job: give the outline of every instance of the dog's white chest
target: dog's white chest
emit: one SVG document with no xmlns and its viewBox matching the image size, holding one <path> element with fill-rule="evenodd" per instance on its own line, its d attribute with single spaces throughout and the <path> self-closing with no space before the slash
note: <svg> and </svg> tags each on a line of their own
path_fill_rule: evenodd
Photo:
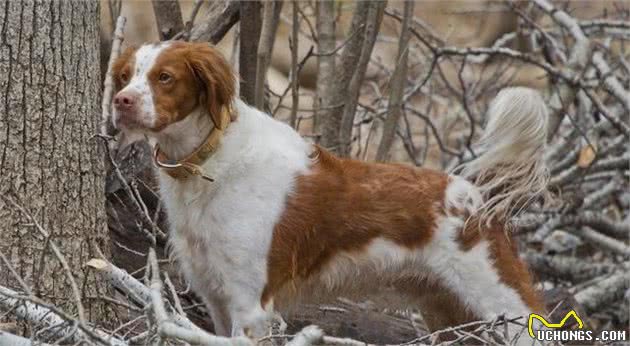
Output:
<svg viewBox="0 0 630 346">
<path fill-rule="evenodd" d="M 269 174 L 261 176 L 253 174 L 211 183 L 199 179 L 199 183 L 181 184 L 165 176 L 161 176 L 161 188 L 169 219 L 172 252 L 180 265 L 185 277 L 195 290 L 209 290 L 221 294 L 233 292 L 231 285 L 249 281 L 254 286 L 264 286 L 267 276 L 267 260 L 273 234 L 273 230 L 282 212 L 285 199 L 290 189 L 293 173 L 285 169 L 277 169 L 281 173 L 275 175 Z M 262 168 L 254 166 L 249 172 L 261 172 Z"/>
<path fill-rule="evenodd" d="M 218 222 L 220 218 L 210 198 L 214 192 L 212 188 L 197 184 L 187 187 L 171 182 L 162 176 L 162 193 L 168 214 L 170 226 L 170 239 L 172 253 L 177 260 L 187 281 L 195 288 L 199 287 L 210 288 L 215 291 L 221 288 L 224 276 L 225 260 L 230 247 L 226 242 L 226 229 Z"/>
</svg>

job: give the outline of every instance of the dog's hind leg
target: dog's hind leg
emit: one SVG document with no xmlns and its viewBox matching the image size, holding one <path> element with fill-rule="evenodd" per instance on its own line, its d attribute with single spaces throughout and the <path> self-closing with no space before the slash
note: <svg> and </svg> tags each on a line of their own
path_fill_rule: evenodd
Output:
<svg viewBox="0 0 630 346">
<path fill-rule="evenodd" d="M 415 296 L 421 310 L 423 319 L 430 331 L 436 331 L 464 324 L 468 322 L 476 320 L 475 316 L 461 302 L 458 297 L 445 287 L 434 282 L 430 282 L 426 279 L 418 283 L 417 280 L 405 283 L 404 288 L 405 292 L 415 292 Z"/>
<path fill-rule="evenodd" d="M 479 231 L 476 227 L 469 227 L 464 232 L 464 220 L 455 216 L 444 216 L 437 224 L 437 228 L 430 242 L 419 251 L 429 272 L 430 279 L 456 299 L 449 300 L 448 295 L 442 298 L 442 302 L 449 302 L 445 305 L 446 310 L 466 311 L 466 314 L 455 314 L 445 317 L 431 317 L 434 328 L 440 328 L 449 324 L 465 322 L 461 319 L 485 320 L 489 321 L 501 316 L 508 318 L 521 317 L 520 323 L 524 326 L 530 313 L 543 313 L 543 306 L 531 283 L 531 279 L 523 263 L 518 259 L 514 245 L 500 226 Z M 519 344 L 531 344 L 531 339 L 525 334 L 522 338 L 524 328 L 510 322 L 509 331 L 511 339 L 517 334 L 521 335 Z M 438 300 L 426 303 L 425 307 L 440 309 Z M 444 294 L 443 290 L 437 292 L 437 296 Z"/>
<path fill-rule="evenodd" d="M 520 317 L 522 326 L 510 323 L 509 328 L 510 338 L 522 333 L 529 313 L 543 313 L 543 304 L 533 287 L 531 278 L 524 264 L 518 257 L 514 243 L 509 238 L 508 232 L 499 224 L 487 225 L 473 218 L 469 220 L 469 215 L 475 215 L 481 202 L 481 197 L 477 189 L 470 183 L 460 178 L 452 177 L 445 195 L 445 211 L 436 221 L 436 227 L 429 242 L 417 252 L 418 259 L 424 264 L 417 276 L 423 277 L 443 288 L 438 294 L 446 291 L 454 297 L 447 305 L 455 308 L 447 310 L 464 310 L 477 320 L 491 321 L 502 315 L 508 318 Z M 434 324 L 439 327 L 461 321 L 454 315 L 443 318 L 435 318 Z M 426 304 L 429 308 L 437 303 Z M 443 301 L 449 301 L 447 296 Z"/>
</svg>

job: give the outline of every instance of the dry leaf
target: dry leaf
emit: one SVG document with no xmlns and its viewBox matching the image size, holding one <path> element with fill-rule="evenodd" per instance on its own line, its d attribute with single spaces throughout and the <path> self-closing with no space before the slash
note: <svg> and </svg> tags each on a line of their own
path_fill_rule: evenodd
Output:
<svg viewBox="0 0 630 346">
<path fill-rule="evenodd" d="M 588 145 L 585 145 L 580 151 L 579 157 L 577 163 L 577 165 L 581 168 L 585 168 L 589 167 L 595 158 L 596 154 L 596 152 L 592 146 Z"/>
</svg>

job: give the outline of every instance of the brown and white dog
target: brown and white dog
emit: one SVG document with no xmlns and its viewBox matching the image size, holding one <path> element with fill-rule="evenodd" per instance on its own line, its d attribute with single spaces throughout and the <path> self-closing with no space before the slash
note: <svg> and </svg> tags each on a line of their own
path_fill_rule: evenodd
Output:
<svg viewBox="0 0 630 346">
<path fill-rule="evenodd" d="M 127 134 L 140 133 L 155 138 L 161 192 L 170 220 L 172 249 L 194 291 L 204 298 L 220 335 L 264 336 L 275 309 L 280 311 L 297 302 L 320 301 L 341 295 L 364 296 L 390 287 L 398 290 L 407 306 L 418 305 L 432 330 L 475 319 L 489 320 L 503 314 L 511 317 L 543 312 L 543 305 L 532 285 L 530 276 L 501 222 L 487 216 L 488 208 L 502 204 L 496 200 L 490 206 L 483 188 L 490 181 L 509 184 L 511 177 L 501 176 L 501 168 L 518 161 L 540 162 L 545 135 L 546 109 L 538 93 L 519 87 L 500 92 L 489 112 L 485 151 L 491 156 L 482 154 L 467 167 L 468 176 L 484 176 L 478 187 L 463 178 L 441 172 L 397 164 L 370 163 L 338 158 L 301 138 L 291 127 L 244 103 L 237 97 L 235 75 L 226 60 L 211 46 L 199 43 L 165 42 L 128 50 L 118 60 L 113 71 L 117 90 L 114 102 L 114 124 Z M 522 181 L 537 180 L 542 171 L 526 166 L 517 173 L 507 169 Z M 468 222 L 479 218 L 483 211 L 487 220 Z"/>
</svg>

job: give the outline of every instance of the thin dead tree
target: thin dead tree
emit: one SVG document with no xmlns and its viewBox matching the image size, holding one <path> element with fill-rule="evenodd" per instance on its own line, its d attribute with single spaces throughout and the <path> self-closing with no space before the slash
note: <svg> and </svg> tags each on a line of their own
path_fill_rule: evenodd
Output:
<svg viewBox="0 0 630 346">
<path fill-rule="evenodd" d="M 243 100 L 249 104 L 255 105 L 256 91 L 256 82 L 258 66 L 256 62 L 260 36 L 261 32 L 261 2 L 254 0 L 250 1 L 240 1 L 240 14 L 239 61 L 240 89 L 240 95 Z"/>
<path fill-rule="evenodd" d="M 333 54 L 336 42 L 335 35 L 335 0 L 323 0 L 316 2 L 317 52 L 317 62 L 318 68 L 315 100 L 314 105 L 315 110 L 313 126 L 317 135 L 316 140 L 320 141 L 324 121 L 321 119 L 330 119 L 332 111 L 331 106 L 334 91 L 335 69 L 335 55 Z"/>
<path fill-rule="evenodd" d="M 184 31 L 184 25 L 180 5 L 178 1 L 156 0 L 152 0 L 152 3 L 157 24 L 158 35 L 161 41 L 172 39 L 177 33 Z"/>
<path fill-rule="evenodd" d="M 320 110 L 327 110 L 323 113 L 320 111 L 318 115 L 319 131 L 321 135 L 320 145 L 336 153 L 340 150 L 339 137 L 344 106 L 348 95 L 348 87 L 356 69 L 356 63 L 360 57 L 361 51 L 365 37 L 364 35 L 369 7 L 373 6 L 371 1 L 362 1 L 356 3 L 351 25 L 347 35 L 347 40 L 343 49 L 339 62 L 335 67 L 332 88 L 323 93 L 330 93 L 330 99 L 318 97 Z M 334 51 L 323 53 L 332 55 Z"/>
<path fill-rule="evenodd" d="M 360 55 L 348 87 L 348 93 L 346 101 L 343 108 L 343 113 L 341 119 L 339 135 L 339 155 L 344 156 L 350 156 L 351 150 L 355 116 L 362 86 L 377 38 L 387 2 L 385 1 L 377 1 L 372 3 L 368 11 L 363 44 Z"/>
<path fill-rule="evenodd" d="M 262 23 L 260 37 L 257 54 L 257 67 L 255 85 L 255 100 L 254 104 L 257 109 L 264 110 L 265 96 L 265 84 L 267 72 L 278 26 L 280 14 L 283 2 L 279 1 L 271 0 L 264 3 Z"/>
<path fill-rule="evenodd" d="M 404 4 L 404 11 L 395 70 L 390 81 L 390 93 L 386 118 L 383 127 L 383 131 L 376 155 L 376 161 L 388 161 L 388 157 L 394 138 L 397 126 L 403 110 L 403 106 L 402 102 L 407 78 L 407 69 L 409 52 L 410 32 L 410 24 L 413 15 L 414 1 L 408 0 Z"/>
<path fill-rule="evenodd" d="M 292 5 L 292 30 L 290 39 L 291 57 L 291 70 L 290 75 L 292 99 L 292 104 L 290 116 L 290 125 L 295 129 L 297 129 L 297 122 L 299 103 L 299 87 L 298 64 L 299 34 L 299 27 L 300 23 L 299 18 L 299 0 L 293 0 Z"/>
</svg>

